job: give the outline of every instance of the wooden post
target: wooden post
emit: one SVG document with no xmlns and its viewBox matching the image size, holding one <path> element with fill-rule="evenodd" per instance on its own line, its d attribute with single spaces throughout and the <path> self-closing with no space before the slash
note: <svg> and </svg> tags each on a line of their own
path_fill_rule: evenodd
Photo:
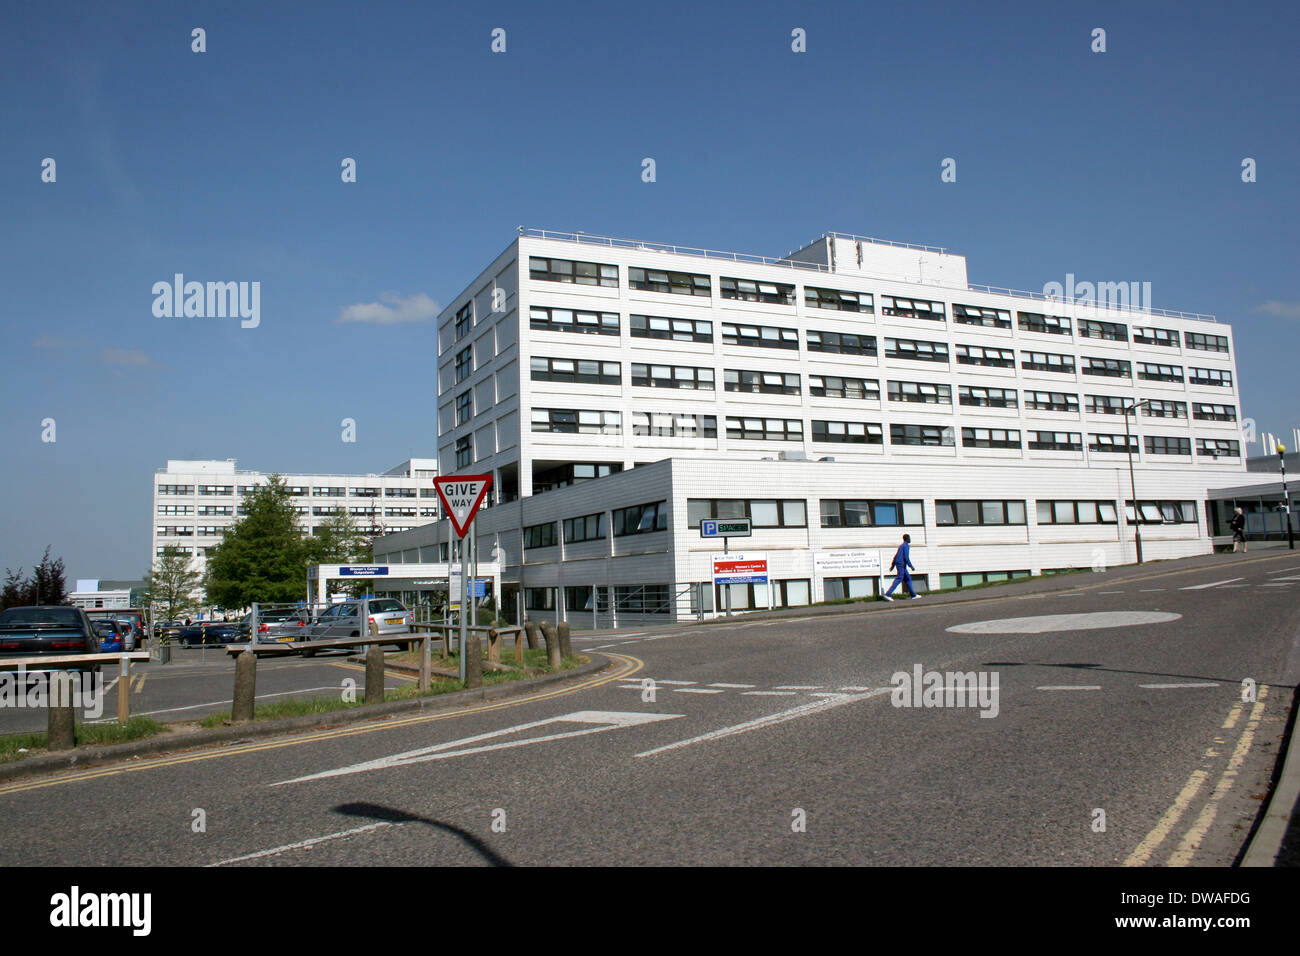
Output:
<svg viewBox="0 0 1300 956">
<path fill-rule="evenodd" d="M 488 658 L 490 662 L 499 662 L 500 653 L 499 644 L 500 634 L 496 628 L 490 628 L 488 632 Z"/>
<path fill-rule="evenodd" d="M 118 711 L 117 718 L 119 724 L 126 724 L 130 717 L 130 661 L 125 653 L 120 657 L 120 665 L 118 687 Z"/>
<path fill-rule="evenodd" d="M 49 682 L 47 703 L 48 715 L 48 729 L 47 746 L 50 751 L 68 750 L 75 748 L 75 713 L 72 703 L 72 697 L 70 684 L 71 676 L 65 672 L 51 672 L 47 676 Z"/>
<path fill-rule="evenodd" d="M 562 666 L 562 657 L 555 627 L 549 622 L 542 622 L 541 628 L 546 644 L 548 666 L 558 669 Z"/>
<path fill-rule="evenodd" d="M 524 625 L 524 629 L 527 639 L 527 645 L 529 649 L 536 649 L 540 646 L 539 641 L 539 633 L 537 623 L 528 620 Z"/>
<path fill-rule="evenodd" d="M 231 715 L 234 722 L 252 721 L 254 713 L 256 670 L 256 656 L 251 649 L 241 652 L 236 658 L 235 684 Z"/>
<path fill-rule="evenodd" d="M 461 658 L 465 671 L 465 685 L 467 689 L 482 687 L 482 662 L 478 632 L 474 630 L 466 630 L 465 646 L 461 650 Z"/>
<path fill-rule="evenodd" d="M 422 692 L 429 690 L 431 682 L 431 648 L 433 636 L 432 631 L 427 629 L 422 632 L 420 669 L 419 680 L 419 688 Z"/>
<path fill-rule="evenodd" d="M 559 641 L 561 656 L 566 657 L 572 654 L 570 627 L 569 623 L 566 621 L 560 624 L 557 629 L 557 636 Z"/>
<path fill-rule="evenodd" d="M 515 661 L 516 665 L 521 667 L 525 666 L 525 660 L 524 649 L 525 637 L 523 629 L 516 629 L 514 634 L 515 642 Z"/>
<path fill-rule="evenodd" d="M 384 699 L 384 659 L 382 647 L 378 644 L 371 644 L 367 646 L 365 672 L 365 684 L 364 703 L 369 704 L 382 703 Z"/>
</svg>

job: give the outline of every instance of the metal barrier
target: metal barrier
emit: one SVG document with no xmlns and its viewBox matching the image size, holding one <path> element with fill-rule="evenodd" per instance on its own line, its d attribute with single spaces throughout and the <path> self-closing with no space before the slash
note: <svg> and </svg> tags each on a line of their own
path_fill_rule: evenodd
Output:
<svg viewBox="0 0 1300 956">
<path fill-rule="evenodd" d="M 134 661 L 145 662 L 151 658 L 147 651 L 111 652 L 93 654 L 39 655 L 24 657 L 7 658 L 0 660 L 0 671 L 25 671 L 29 667 L 37 668 L 31 672 L 54 675 L 74 673 L 77 669 L 60 666 L 75 664 L 101 664 L 115 661 L 119 662 L 117 716 L 119 724 L 126 724 L 130 718 L 130 664 Z M 70 700 L 54 706 L 55 696 L 51 686 L 49 713 L 51 741 L 59 727 L 61 733 L 71 734 L 73 725 L 70 712 L 73 708 Z M 73 745 L 68 742 L 65 746 L 50 749 L 65 749 Z"/>
</svg>

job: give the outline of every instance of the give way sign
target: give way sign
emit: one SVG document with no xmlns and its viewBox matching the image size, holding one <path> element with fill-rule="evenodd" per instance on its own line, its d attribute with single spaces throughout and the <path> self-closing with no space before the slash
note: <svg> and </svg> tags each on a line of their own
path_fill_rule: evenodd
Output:
<svg viewBox="0 0 1300 956">
<path fill-rule="evenodd" d="M 477 511 L 492 483 L 492 475 L 462 475 L 434 478 L 435 487 L 441 501 L 449 516 L 458 537 L 464 538 Z"/>
</svg>

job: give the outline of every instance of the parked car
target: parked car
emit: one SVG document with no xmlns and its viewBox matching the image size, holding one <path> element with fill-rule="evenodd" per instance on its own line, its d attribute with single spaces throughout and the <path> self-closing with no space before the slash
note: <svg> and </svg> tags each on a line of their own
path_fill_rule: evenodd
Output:
<svg viewBox="0 0 1300 956">
<path fill-rule="evenodd" d="M 125 633 L 129 628 L 129 624 L 118 622 L 114 620 L 101 618 L 96 620 L 92 618 L 92 624 L 99 637 L 99 650 L 103 652 L 120 652 L 124 650 L 124 641 Z"/>
<path fill-rule="evenodd" d="M 231 643 L 237 643 L 241 641 L 238 625 L 224 622 L 201 622 L 190 626 L 181 628 L 177 636 L 178 641 L 187 646 L 193 646 L 211 644 L 223 645 Z"/>
<path fill-rule="evenodd" d="M 259 609 L 257 642 L 263 643 L 291 642 L 299 639 L 299 635 L 307 626 L 307 609 L 287 608 Z M 252 611 L 241 620 L 239 627 L 240 641 L 248 641 L 251 629 Z"/>
<path fill-rule="evenodd" d="M 369 636 L 373 624 L 380 636 L 411 634 L 413 621 L 411 612 L 398 600 L 385 598 L 348 600 L 331 606 L 320 613 L 312 624 L 304 628 L 299 640 L 306 641 Z M 309 657 L 313 652 L 309 650 L 302 653 Z"/>
<path fill-rule="evenodd" d="M 100 653 L 100 637 L 90 619 L 82 609 L 69 606 L 28 606 L 24 607 L 12 607 L 0 612 L 0 659 L 24 657 L 50 656 L 49 667 L 27 665 L 27 671 L 48 670 L 98 671 L 98 663 L 74 663 L 60 666 L 56 660 L 60 656 Z"/>
<path fill-rule="evenodd" d="M 128 620 L 131 624 L 130 632 L 125 636 L 126 644 L 126 650 L 130 651 L 143 644 L 145 623 L 143 614 L 140 610 L 126 609 L 91 609 L 86 611 L 87 616 L 93 621 L 104 619 L 110 619 L 119 621 Z"/>
</svg>

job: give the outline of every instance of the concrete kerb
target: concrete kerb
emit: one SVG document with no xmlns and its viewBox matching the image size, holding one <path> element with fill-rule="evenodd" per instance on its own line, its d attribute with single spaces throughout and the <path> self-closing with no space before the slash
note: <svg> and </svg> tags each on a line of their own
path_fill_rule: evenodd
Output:
<svg viewBox="0 0 1300 956">
<path fill-rule="evenodd" d="M 581 652 L 592 659 L 588 663 L 561 673 L 484 686 L 474 689 L 352 708 L 321 714 L 254 722 L 202 731 L 161 735 L 141 740 L 105 746 L 83 746 L 71 751 L 17 760 L 0 764 L 0 781 L 52 771 L 77 768 L 123 759 L 244 741 L 253 738 L 361 722 L 407 712 L 430 712 L 453 711 L 474 703 L 527 695 L 540 688 L 563 684 L 593 675 L 613 665 L 613 661 L 598 652 Z"/>
</svg>

